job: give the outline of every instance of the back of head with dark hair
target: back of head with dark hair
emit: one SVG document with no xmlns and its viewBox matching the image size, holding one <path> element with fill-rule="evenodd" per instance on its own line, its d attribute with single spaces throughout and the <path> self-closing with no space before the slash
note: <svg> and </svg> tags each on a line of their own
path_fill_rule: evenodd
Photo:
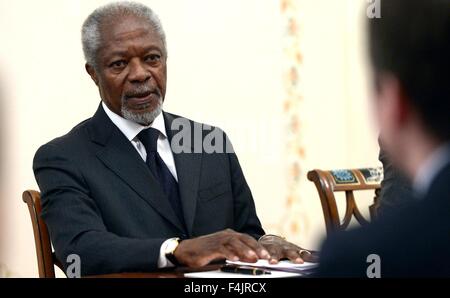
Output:
<svg viewBox="0 0 450 298">
<path fill-rule="evenodd" d="M 369 19 L 368 29 L 369 33 L 369 45 L 370 57 L 376 73 L 389 72 L 398 78 L 407 95 L 408 99 L 419 114 L 429 130 L 437 137 L 444 141 L 450 140 L 450 0 L 381 0 L 381 18 Z"/>
</svg>

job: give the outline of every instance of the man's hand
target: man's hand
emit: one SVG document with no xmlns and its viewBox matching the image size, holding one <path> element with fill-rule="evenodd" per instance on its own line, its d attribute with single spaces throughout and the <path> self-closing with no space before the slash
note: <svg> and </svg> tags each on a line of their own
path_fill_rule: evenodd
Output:
<svg viewBox="0 0 450 298">
<path fill-rule="evenodd" d="M 270 255 L 269 263 L 274 264 L 278 263 L 282 259 L 288 259 L 294 263 L 301 264 L 305 261 L 310 262 L 318 262 L 318 257 L 317 253 L 303 248 L 287 241 L 279 236 L 271 235 L 265 235 L 258 241 L 261 245 L 267 249 Z"/>
<path fill-rule="evenodd" d="M 270 255 L 266 249 L 252 237 L 248 235 L 236 232 L 230 229 L 192 239 L 182 240 L 179 245 L 173 253 L 178 262 L 189 267 L 201 267 L 206 265 L 215 260 L 226 259 L 234 261 L 255 262 L 259 259 L 269 259 Z"/>
</svg>

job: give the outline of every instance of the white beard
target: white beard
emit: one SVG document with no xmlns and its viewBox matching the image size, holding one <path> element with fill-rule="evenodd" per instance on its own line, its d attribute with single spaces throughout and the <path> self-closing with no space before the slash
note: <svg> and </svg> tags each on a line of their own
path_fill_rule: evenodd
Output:
<svg viewBox="0 0 450 298">
<path fill-rule="evenodd" d="M 121 111 L 124 118 L 135 122 L 142 125 L 147 126 L 151 124 L 162 111 L 163 102 L 161 97 L 159 97 L 157 106 L 156 106 L 154 110 L 149 112 L 139 113 L 132 112 L 128 110 L 124 102 L 123 98 L 122 101 Z"/>
</svg>

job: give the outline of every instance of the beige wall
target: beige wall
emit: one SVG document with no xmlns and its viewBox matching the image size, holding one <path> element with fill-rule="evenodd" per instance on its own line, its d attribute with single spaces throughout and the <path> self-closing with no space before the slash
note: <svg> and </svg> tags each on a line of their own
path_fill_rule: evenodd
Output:
<svg viewBox="0 0 450 298">
<path fill-rule="evenodd" d="M 253 192 L 258 212 L 265 228 L 272 233 L 282 233 L 281 224 L 286 220 L 284 206 L 286 191 L 287 162 L 284 157 L 285 125 L 283 121 L 282 42 L 282 23 L 279 0 L 151 0 L 143 2 L 154 8 L 161 18 L 167 34 L 169 51 L 168 72 L 168 91 L 165 104 L 165 110 L 224 128 L 232 140 L 249 184 Z M 8 244 L 0 262 L 5 264 L 17 276 L 37 276 L 37 270 L 32 231 L 25 204 L 21 200 L 21 192 L 27 188 L 37 188 L 31 168 L 33 155 L 40 145 L 67 132 L 76 124 L 93 114 L 99 101 L 96 88 L 85 73 L 80 41 L 80 25 L 90 11 L 106 1 L 72 1 L 68 0 L 24 1 L 0 0 L 0 35 L 2 39 L 0 50 L 0 86 L 3 90 L 2 114 L 6 132 L 2 144 L 6 157 L 4 165 L 8 170 L 2 191 L 2 215 L 5 227 L 4 239 Z M 376 135 L 368 115 L 368 91 L 363 48 L 361 11 L 366 0 L 298 0 L 302 32 L 301 41 L 304 62 L 302 69 L 304 104 L 298 113 L 303 125 L 301 129 L 306 153 L 303 168 L 340 168 L 378 165 Z M 302 172 L 301 185 L 302 218 L 292 218 L 308 225 L 300 235 L 286 235 L 306 246 L 317 248 L 324 231 L 322 212 L 315 189 Z"/>
</svg>

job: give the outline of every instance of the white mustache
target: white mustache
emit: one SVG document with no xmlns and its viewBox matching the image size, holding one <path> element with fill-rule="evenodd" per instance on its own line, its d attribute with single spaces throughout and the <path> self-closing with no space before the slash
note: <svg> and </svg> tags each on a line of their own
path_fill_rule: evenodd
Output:
<svg viewBox="0 0 450 298">
<path fill-rule="evenodd" d="M 135 89 L 124 94 L 123 98 L 126 99 L 132 97 L 137 97 L 142 96 L 149 93 L 155 93 L 159 97 L 161 96 L 160 92 L 158 88 L 154 88 L 154 89 L 147 85 L 142 85 L 135 88 Z"/>
</svg>

